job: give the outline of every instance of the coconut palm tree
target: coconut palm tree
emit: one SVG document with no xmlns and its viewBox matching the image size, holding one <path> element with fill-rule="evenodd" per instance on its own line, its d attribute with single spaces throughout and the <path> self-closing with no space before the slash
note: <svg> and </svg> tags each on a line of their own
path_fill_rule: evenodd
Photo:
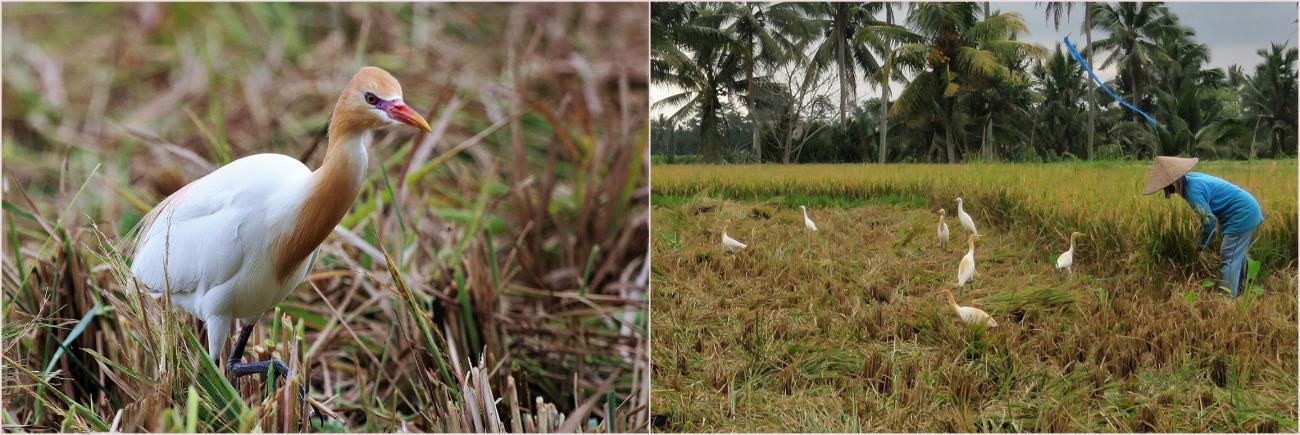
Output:
<svg viewBox="0 0 1300 435">
<path fill-rule="evenodd" d="M 896 24 L 894 18 L 894 4 L 886 2 L 884 6 L 886 20 L 884 26 L 875 25 L 862 28 L 857 31 L 855 41 L 858 45 L 867 47 L 878 54 L 883 55 L 883 62 L 871 78 L 881 91 L 878 130 L 879 137 L 878 146 L 878 163 L 884 163 L 887 159 L 888 112 L 891 94 L 890 83 L 895 82 L 905 82 L 904 70 L 893 58 L 895 49 L 902 43 L 914 43 L 922 41 L 919 36 Z M 864 159 L 868 153 L 864 153 Z"/>
<path fill-rule="evenodd" d="M 886 8 L 887 2 L 861 2 L 853 3 L 826 2 L 816 4 L 810 11 L 816 18 L 818 27 L 822 30 L 823 41 L 814 51 L 813 62 L 817 67 L 822 68 L 834 65 L 838 76 L 840 95 L 840 106 L 839 113 L 841 130 L 847 125 L 846 113 L 851 100 L 851 95 L 855 95 L 858 70 L 870 75 L 876 73 L 883 62 L 881 53 L 872 52 L 872 48 L 860 43 L 856 39 L 860 29 L 888 25 L 874 18 L 877 14 Z"/>
<path fill-rule="evenodd" d="M 1088 120 L 1086 132 L 1087 140 L 1086 156 L 1087 160 L 1093 160 L 1095 156 L 1094 138 L 1095 134 L 1096 104 L 1096 84 L 1091 80 L 1087 78 L 1088 86 Z M 1059 31 L 1062 16 L 1069 16 L 1075 3 L 1071 2 L 1041 2 L 1035 4 L 1045 4 L 1045 15 L 1052 22 L 1055 29 Z M 1084 2 L 1084 21 L 1082 26 L 1085 37 L 1085 49 L 1084 56 L 1089 65 L 1093 64 L 1092 55 L 1093 51 L 1092 42 L 1092 8 Z"/>
<path fill-rule="evenodd" d="M 795 40 L 805 38 L 811 28 L 797 3 L 764 4 L 755 2 L 740 3 L 723 3 L 718 5 L 717 13 L 725 17 L 727 24 L 723 30 L 730 35 L 733 46 L 731 50 L 742 54 L 743 68 L 745 72 L 745 100 L 752 126 L 752 146 L 757 160 L 762 162 L 761 123 L 755 102 L 756 86 L 755 70 L 776 64 L 789 58 L 795 48 Z"/>
<path fill-rule="evenodd" d="M 1089 45 L 1090 50 L 1110 51 L 1100 67 L 1119 66 L 1118 80 L 1132 103 L 1142 110 L 1151 106 L 1145 91 L 1152 78 L 1155 65 L 1171 61 L 1157 42 L 1166 33 L 1178 31 L 1177 21 L 1162 3 L 1145 2 L 1141 3 L 1102 3 L 1089 5 L 1093 28 L 1107 32 L 1108 36 Z M 1135 114 L 1130 113 L 1128 118 L 1133 119 Z"/>
<path fill-rule="evenodd" d="M 1034 74 L 1042 100 L 1038 106 L 1036 124 L 1046 125 L 1040 136 L 1037 127 L 1031 132 L 1058 155 L 1072 154 L 1077 150 L 1074 146 L 1079 136 L 1082 115 L 1081 104 L 1088 90 L 1079 78 L 1083 73 L 1083 67 L 1063 51 L 1061 45 L 1057 44 L 1053 54 L 1034 68 Z M 1031 141 L 1030 146 L 1035 147 L 1037 141 Z"/>
<path fill-rule="evenodd" d="M 1250 114 L 1256 118 L 1256 125 L 1263 127 L 1267 135 L 1269 155 L 1274 156 L 1282 156 L 1294 152 L 1297 139 L 1297 48 L 1287 48 L 1285 44 L 1273 43 L 1269 48 L 1257 50 L 1257 54 L 1263 58 L 1263 62 L 1256 66 L 1254 74 L 1245 80 L 1242 96 L 1243 103 Z M 1255 138 L 1251 138 L 1251 159 L 1255 154 Z M 1255 135 L 1260 130 L 1257 126 Z"/>
<path fill-rule="evenodd" d="M 723 107 L 722 96 L 739 92 L 744 86 L 742 62 L 738 54 L 728 49 L 734 45 L 734 40 L 720 28 L 725 16 L 715 13 L 711 6 L 677 3 L 653 3 L 652 8 L 652 29 L 660 30 L 661 34 L 652 36 L 652 81 L 677 88 L 682 91 L 653 103 L 655 108 L 680 106 L 671 118 L 675 123 L 694 113 L 700 114 L 699 143 L 700 153 L 705 161 L 713 162 L 719 159 L 719 139 L 720 112 Z"/>
<path fill-rule="evenodd" d="M 956 147 L 961 124 L 968 122 L 968 114 L 959 112 L 961 95 L 978 92 L 1012 76 L 1008 64 L 1025 54 L 1041 57 L 1044 50 L 1039 46 L 1015 39 L 1015 34 L 1026 32 L 1027 27 L 1018 13 L 996 13 L 983 20 L 979 19 L 980 6 L 975 3 L 931 3 L 915 4 L 907 20 L 909 29 L 925 42 L 904 44 L 898 48 L 896 57 L 899 63 L 918 75 L 903 90 L 892 110 L 910 125 L 937 124 L 942 126 L 947 162 L 958 162 Z"/>
</svg>

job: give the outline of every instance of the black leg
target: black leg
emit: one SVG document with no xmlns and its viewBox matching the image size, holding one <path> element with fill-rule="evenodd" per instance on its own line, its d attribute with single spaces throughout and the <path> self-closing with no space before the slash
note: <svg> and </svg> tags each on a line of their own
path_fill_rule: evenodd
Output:
<svg viewBox="0 0 1300 435">
<path fill-rule="evenodd" d="M 247 342 L 255 325 L 251 322 L 242 328 L 231 354 L 227 362 L 228 375 L 236 380 L 241 377 L 260 374 L 266 374 L 270 369 L 272 389 L 276 388 L 277 381 L 281 378 L 288 376 L 288 367 L 283 361 L 275 360 L 251 362 L 246 363 L 241 362 Z M 300 385 L 298 393 L 299 403 L 302 404 L 306 402 L 306 385 Z M 313 405 L 313 413 L 320 417 L 323 425 L 323 418 Z"/>
<path fill-rule="evenodd" d="M 250 336 L 254 326 L 251 322 L 244 326 L 239 335 L 228 361 L 227 369 L 230 370 L 241 361 L 244 353 L 246 344 Z"/>
</svg>

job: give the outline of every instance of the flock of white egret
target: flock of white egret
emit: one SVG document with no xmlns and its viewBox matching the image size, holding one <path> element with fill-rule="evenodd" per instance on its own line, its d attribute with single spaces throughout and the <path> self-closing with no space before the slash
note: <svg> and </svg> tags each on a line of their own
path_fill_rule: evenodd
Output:
<svg viewBox="0 0 1300 435">
<path fill-rule="evenodd" d="M 981 237 L 977 231 L 973 218 L 964 210 L 962 197 L 957 199 L 957 216 L 967 236 L 968 252 L 959 260 L 957 276 L 957 287 L 961 287 L 972 280 L 976 274 L 975 259 L 975 240 Z M 948 303 L 963 321 L 968 324 L 984 324 L 990 327 L 996 327 L 997 323 L 989 314 L 977 308 L 958 305 L 951 291 L 945 288 L 940 293 L 946 297 Z M 1070 248 L 1058 256 L 1055 267 L 1072 274 L 1073 256 L 1076 238 L 1087 234 L 1072 231 L 1070 238 Z M 732 221 L 724 220 L 721 239 L 723 247 L 731 253 L 745 249 L 749 246 L 729 236 L 726 231 Z M 945 249 L 949 238 L 949 228 L 945 221 L 946 211 L 942 207 L 939 211 L 939 222 L 937 228 L 938 244 Z M 805 226 L 809 231 L 816 232 L 818 226 L 810 219 L 806 206 L 800 205 Z"/>
</svg>

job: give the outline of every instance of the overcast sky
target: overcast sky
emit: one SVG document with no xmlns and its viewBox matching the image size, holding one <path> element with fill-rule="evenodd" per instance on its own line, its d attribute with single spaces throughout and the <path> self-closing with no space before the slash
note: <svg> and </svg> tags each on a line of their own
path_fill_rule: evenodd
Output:
<svg viewBox="0 0 1300 435">
<path fill-rule="evenodd" d="M 1235 2 L 1166 2 L 1170 11 L 1178 17 L 1182 25 L 1192 28 L 1196 33 L 1196 39 L 1209 47 L 1211 58 L 1208 66 L 1225 68 L 1235 64 L 1240 64 L 1245 72 L 1250 73 L 1261 58 L 1254 52 L 1274 42 L 1287 42 L 1288 46 L 1295 47 L 1297 38 L 1297 2 Z M 993 11 L 1018 12 L 1029 27 L 1029 35 L 1020 35 L 1020 39 L 1037 43 L 1051 50 L 1066 35 L 1082 50 L 1084 37 L 1082 31 L 1083 11 L 1081 5 L 1074 8 L 1068 17 L 1063 17 L 1060 30 L 1056 30 L 1046 18 L 1041 7 L 1032 2 L 991 2 Z M 653 101 L 672 95 L 675 91 L 653 84 L 650 92 Z M 868 86 L 858 85 L 859 100 L 879 96 L 879 91 Z M 1100 70 L 1099 75 L 1107 81 L 1114 77 L 1114 67 Z M 653 110 L 654 115 L 661 113 L 672 114 L 672 109 Z M 1099 54 L 1094 54 L 1094 62 L 1100 64 L 1105 58 Z M 902 87 L 896 84 L 892 86 L 895 96 Z M 1101 32 L 1094 31 L 1094 40 L 1105 35 Z"/>
</svg>

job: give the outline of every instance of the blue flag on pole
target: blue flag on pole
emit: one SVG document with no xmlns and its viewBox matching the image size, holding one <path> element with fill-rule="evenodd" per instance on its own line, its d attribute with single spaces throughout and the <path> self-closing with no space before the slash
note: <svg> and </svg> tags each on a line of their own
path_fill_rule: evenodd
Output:
<svg viewBox="0 0 1300 435">
<path fill-rule="evenodd" d="M 1112 90 L 1097 76 L 1095 72 L 1070 42 L 1068 37 L 1064 37 L 1064 42 L 1071 55 L 1080 63 L 1091 78 L 1095 82 L 1107 93 L 1122 105 L 1144 117 L 1153 128 L 1157 127 L 1157 122 L 1153 117 L 1142 111 L 1132 104 L 1118 95 Z"/>
</svg>

